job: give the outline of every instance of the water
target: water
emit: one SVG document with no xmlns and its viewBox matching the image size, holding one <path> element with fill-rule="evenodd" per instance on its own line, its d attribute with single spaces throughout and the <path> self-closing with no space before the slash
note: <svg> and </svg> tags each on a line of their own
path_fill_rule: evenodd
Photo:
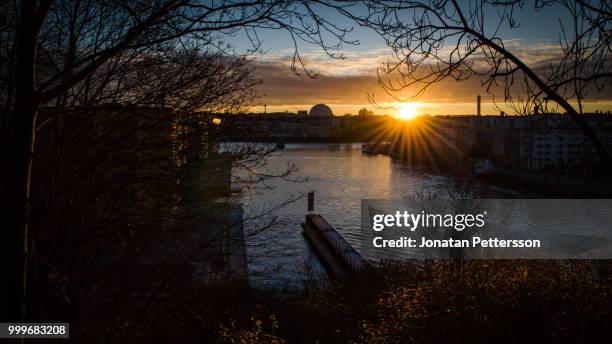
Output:
<svg viewBox="0 0 612 344">
<path fill-rule="evenodd" d="M 307 200 L 305 196 L 309 191 L 315 191 L 315 212 L 321 214 L 343 235 L 346 240 L 359 250 L 361 198 L 390 198 L 421 195 L 435 195 L 439 197 L 455 196 L 469 196 L 477 198 L 517 198 L 526 196 L 525 192 L 490 185 L 467 178 L 460 178 L 434 174 L 428 171 L 393 160 L 384 155 L 370 156 L 361 153 L 361 144 L 350 143 L 346 144 L 287 144 L 284 150 L 274 153 L 266 159 L 267 166 L 257 169 L 267 174 L 281 173 L 293 164 L 298 170 L 289 177 L 293 180 L 279 179 L 270 179 L 258 184 L 256 188 L 245 192 L 241 197 L 245 214 L 245 231 L 247 235 L 247 253 L 249 257 L 250 284 L 256 287 L 297 288 L 325 277 L 325 272 L 302 235 L 301 223 L 307 211 Z"/>
</svg>

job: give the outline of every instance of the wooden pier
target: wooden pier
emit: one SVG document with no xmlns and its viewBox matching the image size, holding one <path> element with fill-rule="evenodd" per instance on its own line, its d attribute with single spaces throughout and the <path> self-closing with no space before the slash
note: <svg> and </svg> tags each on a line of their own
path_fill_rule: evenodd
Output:
<svg viewBox="0 0 612 344">
<path fill-rule="evenodd" d="M 321 215 L 315 214 L 307 214 L 305 222 L 302 223 L 304 235 L 315 252 L 332 278 L 343 280 L 347 280 L 352 278 L 357 274 L 364 272 L 369 268 L 369 263 L 339 234 Z"/>
</svg>

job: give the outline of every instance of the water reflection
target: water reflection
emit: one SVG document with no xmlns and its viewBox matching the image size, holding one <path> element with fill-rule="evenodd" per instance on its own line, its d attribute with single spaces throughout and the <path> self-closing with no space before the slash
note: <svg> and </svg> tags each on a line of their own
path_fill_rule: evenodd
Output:
<svg viewBox="0 0 612 344">
<path fill-rule="evenodd" d="M 249 266 L 251 285 L 259 287 L 299 287 L 309 280 L 325 277 L 324 271 L 303 237 L 300 224 L 304 219 L 307 207 L 306 193 L 315 190 L 315 212 L 322 215 L 359 251 L 361 198 L 393 198 L 418 195 L 446 197 L 507 198 L 525 197 L 524 193 L 505 188 L 492 186 L 470 179 L 433 174 L 382 155 L 370 156 L 361 153 L 361 144 L 287 144 L 285 149 L 268 157 L 266 166 L 260 169 L 265 173 L 281 173 L 290 164 L 295 164 L 298 170 L 291 178 L 301 180 L 297 182 L 280 179 L 271 179 L 242 195 L 241 201 L 246 214 L 258 217 L 244 221 L 247 234 L 257 231 L 273 222 L 274 224 L 259 234 L 248 239 L 247 250 L 250 257 Z M 240 174 L 240 170 L 233 173 Z"/>
</svg>

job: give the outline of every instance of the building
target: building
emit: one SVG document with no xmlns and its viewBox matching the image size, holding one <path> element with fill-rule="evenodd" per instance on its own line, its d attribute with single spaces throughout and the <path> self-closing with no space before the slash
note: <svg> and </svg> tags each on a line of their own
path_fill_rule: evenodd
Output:
<svg viewBox="0 0 612 344">
<path fill-rule="evenodd" d="M 310 110 L 308 114 L 310 118 L 330 118 L 334 116 L 332 111 L 330 107 L 324 104 L 315 104 Z"/>
<path fill-rule="evenodd" d="M 310 110 L 308 114 L 307 129 L 308 137 L 317 139 L 330 138 L 333 132 L 334 122 L 333 118 L 334 116 L 332 111 L 330 107 L 324 104 L 315 104 Z"/>
<path fill-rule="evenodd" d="M 599 160 L 590 141 L 574 121 L 568 115 L 533 115 L 517 119 L 517 127 L 520 132 L 521 167 L 526 169 L 535 170 L 550 166 L 567 166 L 576 165 Z M 608 152 L 612 152 L 612 116 L 592 114 L 582 117 L 595 133 Z"/>
<path fill-rule="evenodd" d="M 581 165 L 599 160 L 590 141 L 578 126 L 569 116 L 560 114 L 540 114 L 527 116 L 436 116 L 425 120 L 425 129 L 428 133 L 428 140 L 414 140 L 420 143 L 428 154 L 436 154 L 436 158 L 442 160 L 454 160 L 482 158 L 491 160 L 497 167 L 517 168 L 535 171 L 547 168 L 556 168 Z M 595 132 L 599 139 L 609 152 L 612 152 L 612 116 L 600 114 L 589 114 L 582 117 Z"/>
</svg>

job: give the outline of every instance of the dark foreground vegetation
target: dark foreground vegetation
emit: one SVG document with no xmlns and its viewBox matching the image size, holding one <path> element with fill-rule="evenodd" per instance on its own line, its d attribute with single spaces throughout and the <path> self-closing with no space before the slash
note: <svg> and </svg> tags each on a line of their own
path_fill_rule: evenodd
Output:
<svg viewBox="0 0 612 344">
<path fill-rule="evenodd" d="M 194 113 L 188 120 L 159 108 L 100 107 L 61 114 L 66 122 L 60 133 L 49 127 L 38 136 L 43 148 L 38 151 L 34 174 L 32 211 L 35 217 L 32 228 L 37 244 L 32 251 L 28 309 L 30 320 L 71 322 L 71 342 L 86 343 L 355 343 L 421 343 L 456 342 L 460 343 L 517 342 L 598 342 L 610 336 L 612 272 L 610 261 L 448 261 L 396 264 L 384 263 L 374 273 L 350 284 L 331 282 L 301 291 L 254 290 L 234 279 L 225 261 L 227 214 L 230 205 L 229 168 L 256 170 L 270 150 L 260 145 L 243 144 L 231 159 L 216 150 L 215 139 L 225 134 L 209 117 Z M 252 174 L 233 182 L 233 187 L 249 188 L 266 178 L 284 177 Z M 204 261 L 209 267 L 201 283 L 193 268 Z"/>
<path fill-rule="evenodd" d="M 612 334 L 609 324 L 612 306 L 611 301 L 610 264 L 606 261 L 447 261 L 398 264 L 385 264 L 378 272 L 355 284 L 327 284 L 316 291 L 285 293 L 277 293 L 233 288 L 229 285 L 218 285 L 167 296 L 162 304 L 144 314 L 130 312 L 136 300 L 121 303 L 120 308 L 103 310 L 99 315 L 107 314 L 107 322 L 99 324 L 98 332 L 91 328 L 78 328 L 77 336 L 88 341 L 126 342 L 233 343 L 515 343 L 558 343 L 562 342 L 581 343 L 605 342 Z"/>
</svg>

